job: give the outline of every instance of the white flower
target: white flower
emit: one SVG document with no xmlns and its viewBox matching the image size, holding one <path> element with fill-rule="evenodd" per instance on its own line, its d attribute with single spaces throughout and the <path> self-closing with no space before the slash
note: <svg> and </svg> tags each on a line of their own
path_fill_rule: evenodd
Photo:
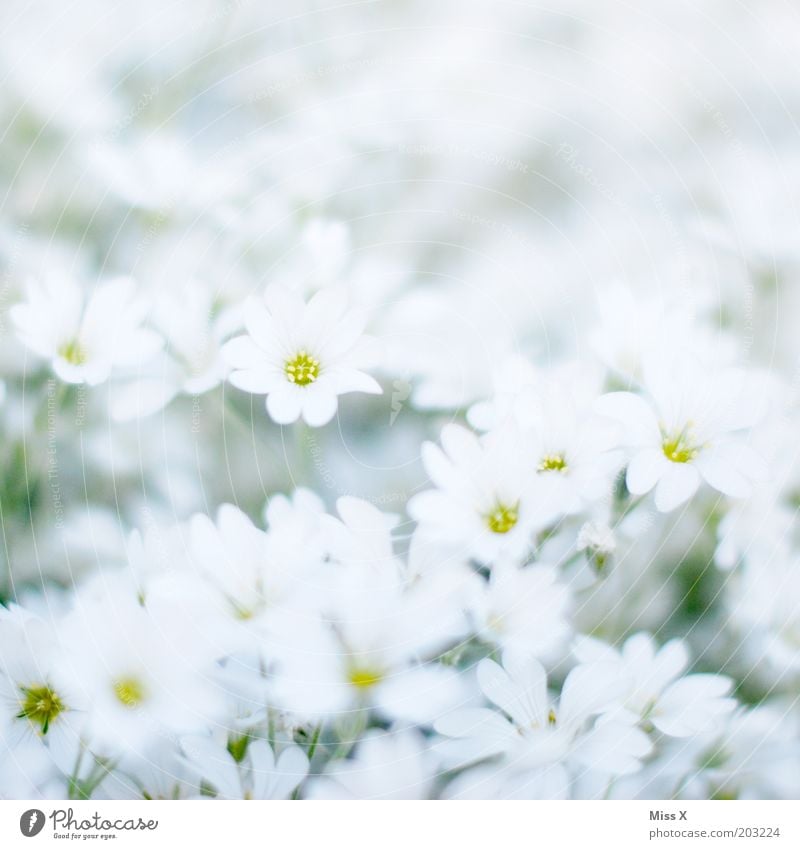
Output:
<svg viewBox="0 0 800 849">
<path fill-rule="evenodd" d="M 321 777 L 311 781 L 304 795 L 308 799 L 429 799 L 435 777 L 435 760 L 420 734 L 411 730 L 397 731 L 376 729 L 366 733 L 357 746 L 354 757 L 332 762 Z"/>
<path fill-rule="evenodd" d="M 118 799 L 172 800 L 193 798 L 199 795 L 199 788 L 196 782 L 192 780 L 192 772 L 181 756 L 181 752 L 176 742 L 164 740 L 158 747 L 147 752 L 146 756 L 132 753 L 128 753 L 117 762 L 116 768 L 109 772 L 100 786 L 98 794 L 105 798 Z"/>
<path fill-rule="evenodd" d="M 325 516 L 323 520 L 323 530 L 326 542 L 326 547 L 331 557 L 340 563 L 350 566 L 363 566 L 384 570 L 393 570 L 399 573 L 402 566 L 394 554 L 391 533 L 398 521 L 398 517 L 383 512 L 368 501 L 348 496 L 337 499 L 337 510 L 340 518 Z"/>
<path fill-rule="evenodd" d="M 107 380 L 115 367 L 140 365 L 154 355 L 161 345 L 161 339 L 155 332 L 142 327 L 146 314 L 145 302 L 137 295 L 134 282 L 129 279 L 119 279 L 100 285 L 86 296 L 82 288 L 72 280 L 50 275 L 43 283 L 31 283 L 27 302 L 12 307 L 11 315 L 23 343 L 39 356 L 49 359 L 57 376 L 67 383 L 100 384 Z"/>
<path fill-rule="evenodd" d="M 703 750 L 703 770 L 699 772 L 695 781 L 686 782 L 688 794 L 703 798 L 776 799 L 797 799 L 800 794 L 800 771 L 796 768 L 800 757 L 800 726 L 796 704 L 783 700 L 774 700 L 748 710 L 741 709 L 733 715 L 721 734 L 713 739 Z"/>
<path fill-rule="evenodd" d="M 757 679 L 763 676 L 766 681 L 788 676 L 790 680 L 800 678 L 800 569 L 800 558 L 796 555 L 789 557 L 777 556 L 771 560 L 749 563 L 728 582 L 726 604 L 734 628 L 741 634 L 743 655 L 751 659 L 754 666 L 748 674 Z M 771 675 L 765 675 L 768 669 Z"/>
<path fill-rule="evenodd" d="M 146 369 L 133 380 L 117 388 L 113 396 L 112 413 L 117 420 L 126 420 L 154 413 L 161 409 L 180 393 L 198 396 L 211 390 L 224 380 L 230 369 L 221 354 L 222 342 L 240 325 L 237 310 L 216 302 L 216 294 L 211 286 L 198 280 L 192 280 L 177 289 L 159 292 L 154 305 L 153 323 L 167 343 L 160 356 L 151 361 Z"/>
<path fill-rule="evenodd" d="M 428 534 L 434 534 L 465 557 L 472 557 L 484 563 L 491 563 L 500 556 L 522 557 L 533 547 L 535 532 L 544 528 L 556 515 L 553 507 L 546 504 L 534 473 L 526 465 L 523 443 L 515 429 L 494 431 L 481 438 L 459 425 L 449 424 L 441 432 L 442 449 L 431 443 L 423 444 L 422 455 L 426 471 L 436 488 L 414 495 L 408 502 L 408 512 Z"/>
<path fill-rule="evenodd" d="M 86 733 L 95 754 L 135 752 L 143 754 L 165 734 L 198 732 L 212 722 L 221 710 L 221 694 L 213 683 L 211 660 L 197 655 L 203 646 L 193 646 L 187 638 L 192 613 L 176 606 L 168 613 L 162 609 L 158 620 L 128 596 L 113 590 L 102 597 L 81 598 L 60 631 L 69 650 L 64 659 L 64 671 L 88 706 Z"/>
<path fill-rule="evenodd" d="M 651 360 L 646 364 L 644 383 L 650 400 L 629 392 L 610 393 L 599 399 L 596 410 L 618 420 L 626 429 L 631 456 L 625 477 L 630 493 L 641 496 L 655 488 L 655 504 L 660 511 L 668 512 L 691 498 L 703 480 L 723 494 L 740 497 L 749 495 L 753 483 L 762 474 L 762 463 L 740 432 L 753 424 L 760 414 L 760 398 L 749 374 L 733 369 L 711 372 L 689 357 L 677 356 L 668 360 Z"/>
<path fill-rule="evenodd" d="M 375 380 L 360 369 L 368 357 L 368 340 L 362 335 L 365 319 L 359 312 L 347 310 L 346 301 L 340 292 L 328 289 L 319 292 L 306 304 L 294 293 L 274 285 L 266 290 L 263 300 L 249 298 L 244 307 L 247 335 L 234 338 L 223 347 L 223 354 L 234 369 L 229 378 L 231 383 L 242 390 L 267 396 L 266 405 L 270 415 L 278 424 L 289 424 L 301 417 L 311 426 L 321 426 L 330 421 L 336 413 L 338 396 L 350 392 L 380 394 L 381 388 Z"/>
<path fill-rule="evenodd" d="M 649 352 L 665 350 L 676 345 L 676 340 L 686 341 L 690 325 L 685 306 L 659 297 L 635 296 L 632 290 L 617 281 L 605 287 L 597 297 L 597 314 L 595 326 L 590 335 L 590 344 L 603 364 L 628 380 L 640 380 L 644 364 Z"/>
<path fill-rule="evenodd" d="M 461 696 L 461 677 L 452 669 L 430 661 L 465 635 L 466 623 L 460 610 L 449 608 L 447 595 L 435 581 L 418 581 L 406 589 L 393 571 L 385 573 L 369 568 L 332 567 L 320 620 L 288 613 L 272 622 L 270 647 L 277 666 L 274 676 L 275 704 L 304 718 L 333 716 L 359 709 L 373 709 L 386 718 L 427 724 Z"/>
<path fill-rule="evenodd" d="M 492 401 L 472 406 L 468 415 L 470 422 L 495 428 L 510 423 L 520 429 L 524 462 L 528 463 L 530 473 L 539 477 L 548 502 L 561 512 L 569 514 L 581 511 L 589 503 L 609 494 L 614 476 L 625 459 L 618 447 L 618 424 L 593 412 L 592 407 L 598 396 L 602 374 L 594 367 L 580 362 L 544 369 L 534 369 L 518 358 L 512 358 L 497 382 L 497 394 Z"/>
<path fill-rule="evenodd" d="M 56 631 L 42 620 L 15 606 L 8 610 L 0 608 L 0 735 L 12 750 L 34 737 L 46 745 L 53 760 L 66 769 L 69 758 L 78 748 L 86 704 L 80 692 L 63 673 L 63 660 Z"/>
<path fill-rule="evenodd" d="M 305 753 L 295 745 L 287 746 L 277 758 L 272 748 L 266 740 L 260 739 L 248 741 L 241 757 L 237 759 L 226 746 L 211 737 L 197 735 L 182 738 L 181 743 L 187 762 L 196 775 L 198 792 L 202 782 L 211 786 L 218 799 L 276 800 L 289 798 L 308 773 L 309 763 Z"/>
<path fill-rule="evenodd" d="M 256 623 L 277 605 L 289 603 L 293 595 L 309 592 L 308 565 L 303 563 L 300 550 L 287 557 L 271 557 L 267 533 L 257 528 L 243 512 L 232 505 L 223 505 L 219 508 L 216 524 L 206 516 L 198 514 L 190 521 L 190 546 L 194 560 L 207 581 L 219 591 L 229 606 L 230 616 L 242 623 Z"/>
<path fill-rule="evenodd" d="M 685 644 L 679 640 L 672 640 L 657 650 L 653 640 L 648 634 L 640 633 L 629 638 L 619 651 L 593 638 L 583 637 L 578 640 L 575 653 L 578 660 L 585 663 L 604 662 L 607 667 L 624 685 L 624 691 L 620 699 L 622 710 L 615 713 L 618 718 L 628 718 L 634 722 L 648 722 L 664 734 L 676 737 L 688 737 L 715 729 L 736 707 L 736 700 L 727 697 L 732 687 L 732 681 L 724 676 L 709 674 L 682 675 L 689 662 L 689 656 Z"/>
<path fill-rule="evenodd" d="M 439 733 L 455 739 L 441 750 L 453 765 L 465 765 L 494 757 L 494 764 L 486 770 L 497 770 L 502 777 L 501 784 L 509 796 L 517 796 L 520 791 L 565 798 L 574 778 L 587 771 L 612 776 L 635 772 L 652 747 L 643 731 L 617 721 L 593 722 L 594 718 L 616 705 L 619 686 L 604 662 L 575 667 L 566 678 L 559 701 L 554 703 L 548 695 L 546 671 L 537 660 L 519 653 L 505 652 L 502 666 L 487 658 L 478 664 L 478 682 L 484 694 L 502 713 L 483 708 L 462 709 L 438 720 L 434 727 Z M 471 780 L 468 773 L 464 778 L 465 784 Z"/>
<path fill-rule="evenodd" d="M 576 543 L 577 551 L 585 551 L 599 567 L 603 566 L 609 557 L 615 552 L 617 545 L 616 537 L 613 530 L 604 522 L 590 521 L 581 526 Z"/>
<path fill-rule="evenodd" d="M 558 581 L 558 574 L 554 567 L 538 564 L 524 567 L 508 564 L 496 564 L 489 579 L 480 592 L 475 592 L 469 610 L 477 636 L 489 643 L 504 649 L 524 649 L 538 658 L 549 657 L 564 643 L 572 632 L 568 617 L 571 600 L 569 588 Z"/>
</svg>

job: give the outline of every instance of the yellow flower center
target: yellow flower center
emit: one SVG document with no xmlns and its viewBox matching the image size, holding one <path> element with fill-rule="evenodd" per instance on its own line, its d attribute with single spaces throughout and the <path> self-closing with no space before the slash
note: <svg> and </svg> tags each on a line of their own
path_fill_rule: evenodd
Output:
<svg viewBox="0 0 800 849">
<path fill-rule="evenodd" d="M 663 431 L 662 450 L 667 459 L 675 463 L 687 463 L 694 459 L 699 452 L 700 448 L 694 441 L 691 429 L 691 425 L 687 424 L 682 430 L 676 433 L 667 433 Z"/>
<path fill-rule="evenodd" d="M 563 454 L 545 454 L 537 468 L 537 472 L 559 471 L 557 472 L 566 473 L 568 469 L 568 465 Z"/>
<path fill-rule="evenodd" d="M 320 373 L 320 361 L 304 350 L 300 350 L 294 357 L 285 361 L 284 369 L 287 379 L 291 382 L 301 386 L 306 386 L 316 381 Z"/>
<path fill-rule="evenodd" d="M 65 705 L 57 693 L 48 684 L 20 688 L 22 696 L 20 704 L 21 710 L 17 715 L 18 719 L 27 719 L 33 724 L 39 726 L 42 734 L 46 734 L 50 725 L 65 709 Z"/>
<path fill-rule="evenodd" d="M 125 678 L 115 682 L 113 687 L 116 697 L 125 707 L 134 708 L 141 704 L 145 697 L 145 691 L 141 682 L 134 678 Z"/>
<path fill-rule="evenodd" d="M 349 682 L 356 688 L 361 691 L 365 691 L 371 688 L 380 682 L 382 678 L 382 674 L 379 670 L 368 667 L 353 667 L 349 674 Z"/>
<path fill-rule="evenodd" d="M 77 339 L 75 339 L 61 345 L 58 349 L 57 353 L 67 362 L 73 365 L 81 365 L 85 363 L 87 359 L 86 351 Z"/>
<path fill-rule="evenodd" d="M 513 529 L 517 523 L 519 516 L 519 504 L 508 505 L 498 502 L 492 510 L 485 516 L 485 520 L 489 529 L 494 533 L 499 534 L 503 534 L 507 533 Z"/>
</svg>

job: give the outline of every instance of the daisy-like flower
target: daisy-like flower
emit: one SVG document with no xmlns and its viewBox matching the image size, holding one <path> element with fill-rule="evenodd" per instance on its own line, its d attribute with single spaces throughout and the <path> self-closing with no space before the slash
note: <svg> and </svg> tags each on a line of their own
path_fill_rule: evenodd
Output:
<svg viewBox="0 0 800 849">
<path fill-rule="evenodd" d="M 173 606 L 170 616 L 162 607 L 158 619 L 126 595 L 112 591 L 102 596 L 80 600 L 61 630 L 71 651 L 65 653 L 64 668 L 89 706 L 85 733 L 95 754 L 112 755 L 134 752 L 143 754 L 165 734 L 193 733 L 207 727 L 221 712 L 221 694 L 211 679 L 212 661 L 202 656 L 203 646 L 189 645 L 186 636 L 192 613 Z"/>
<path fill-rule="evenodd" d="M 568 586 L 559 582 L 557 572 L 553 567 L 541 564 L 524 567 L 504 563 L 495 565 L 488 582 L 476 593 L 469 608 L 477 636 L 486 642 L 504 649 L 514 648 L 523 649 L 540 658 L 551 654 L 562 645 L 571 633 L 568 617 L 571 598 Z"/>
<path fill-rule="evenodd" d="M 216 524 L 206 515 L 196 514 L 189 523 L 189 547 L 198 571 L 219 595 L 226 618 L 240 626 L 238 640 L 252 642 L 252 630 L 262 629 L 276 609 L 288 605 L 294 608 L 306 608 L 313 604 L 315 593 L 314 570 L 322 558 L 309 557 L 298 536 L 294 536 L 294 546 L 290 549 L 286 540 L 274 539 L 280 532 L 268 533 L 257 528 L 243 512 L 233 505 L 225 504 L 218 509 Z M 298 501 L 312 494 L 301 491 Z"/>
<path fill-rule="evenodd" d="M 776 555 L 772 561 L 747 564 L 729 583 L 727 605 L 732 626 L 742 635 L 743 651 L 753 662 L 753 675 L 762 677 L 768 669 L 772 676 L 796 678 L 800 675 L 800 607 L 797 602 L 800 591 L 800 558 Z"/>
<path fill-rule="evenodd" d="M 436 488 L 414 495 L 408 503 L 408 512 L 426 533 L 435 534 L 465 557 L 471 557 L 490 564 L 500 556 L 521 557 L 531 548 L 535 531 L 545 528 L 557 513 L 543 501 L 541 484 L 520 459 L 524 456 L 522 443 L 515 429 L 493 431 L 481 438 L 459 425 L 451 424 L 444 428 L 441 435 L 442 449 L 431 443 L 423 444 L 422 457 L 426 470 Z"/>
<path fill-rule="evenodd" d="M 733 368 L 711 373 L 689 357 L 677 356 L 669 360 L 652 358 L 645 366 L 644 383 L 648 398 L 629 392 L 614 392 L 600 398 L 596 406 L 597 411 L 616 419 L 624 426 L 631 455 L 626 474 L 627 488 L 635 495 L 644 495 L 655 488 L 655 503 L 658 511 L 669 512 L 692 497 L 703 480 L 721 493 L 736 497 L 749 496 L 754 482 L 762 475 L 762 461 L 748 444 L 743 433 L 756 422 L 760 414 L 759 394 L 749 374 Z"/>
<path fill-rule="evenodd" d="M 446 605 L 448 596 L 436 582 L 417 581 L 408 589 L 401 584 L 394 573 L 382 574 L 371 568 L 348 568 L 337 564 L 331 575 L 322 619 L 286 614 L 282 624 L 276 618 L 272 627 L 272 652 L 277 668 L 274 679 L 276 705 L 306 718 L 316 718 L 354 710 L 373 710 L 390 719 L 426 724 L 463 696 L 460 676 L 451 668 L 429 661 L 464 637 L 466 629 L 462 614 Z"/>
<path fill-rule="evenodd" d="M 234 369 L 228 379 L 235 387 L 254 394 L 265 394 L 268 414 L 279 424 L 289 424 L 301 417 L 311 426 L 321 426 L 329 422 L 336 413 L 339 395 L 354 392 L 380 394 L 382 390 L 376 380 L 360 369 L 370 358 L 371 341 L 363 335 L 365 316 L 358 311 L 348 310 L 346 300 L 341 292 L 328 289 L 320 291 L 306 303 L 296 294 L 280 286 L 270 286 L 262 299 L 249 298 L 244 307 L 247 334 L 230 340 L 223 348 L 223 355 Z"/>
<path fill-rule="evenodd" d="M 153 324 L 162 335 L 166 344 L 160 355 L 149 362 L 146 370 L 115 390 L 112 402 L 112 415 L 118 420 L 126 420 L 151 414 L 161 409 L 180 393 L 197 396 L 210 391 L 224 380 L 229 369 L 221 354 L 222 343 L 239 325 L 239 317 L 236 309 L 218 302 L 216 292 L 204 281 L 193 279 L 174 290 L 161 291 L 155 300 L 153 312 Z"/>
<path fill-rule="evenodd" d="M 267 741 L 262 739 L 249 741 L 245 737 L 243 747 L 226 746 L 212 737 L 195 735 L 184 737 L 181 741 L 186 763 L 195 775 L 198 792 L 201 785 L 210 785 L 217 798 L 225 799 L 266 800 L 288 799 L 308 773 L 309 763 L 305 754 L 298 746 L 290 745 L 277 756 Z"/>
<path fill-rule="evenodd" d="M 473 405 L 467 418 L 478 427 L 497 427 L 510 420 L 520 427 L 525 461 L 530 464 L 529 471 L 538 477 L 543 489 L 547 491 L 547 501 L 566 514 L 579 512 L 588 503 L 610 493 L 613 478 L 623 463 L 623 454 L 618 448 L 619 435 L 617 423 L 594 412 L 591 408 L 599 395 L 602 373 L 579 362 L 538 370 L 515 357 L 508 362 L 508 373 L 499 376 L 496 396 L 491 401 Z"/>
<path fill-rule="evenodd" d="M 494 776 L 504 795 L 516 797 L 520 795 L 567 797 L 573 777 L 587 771 L 612 776 L 636 772 L 652 747 L 647 735 L 639 729 L 614 719 L 594 723 L 595 718 L 615 706 L 619 693 L 619 683 L 608 675 L 610 669 L 603 663 L 581 665 L 571 671 L 564 682 L 560 699 L 554 703 L 549 697 L 545 670 L 536 659 L 517 652 L 505 652 L 502 666 L 487 658 L 478 665 L 478 682 L 483 693 L 502 713 L 486 708 L 464 708 L 440 719 L 433 726 L 439 733 L 454 739 L 442 751 L 453 765 L 464 765 L 492 758 L 496 760 L 485 771 Z M 486 780 L 487 776 L 467 773 L 464 783 Z"/>
<path fill-rule="evenodd" d="M 55 634 L 43 621 L 17 607 L 7 610 L 0 608 L 0 735 L 11 748 L 35 737 L 44 743 L 57 763 L 64 765 L 68 754 L 76 750 L 79 738 L 85 703 L 76 689 L 70 685 L 68 677 L 62 674 L 62 666 Z"/>
<path fill-rule="evenodd" d="M 732 688 L 732 680 L 721 675 L 705 674 L 682 675 L 690 660 L 687 649 L 682 640 L 672 640 L 658 650 L 649 634 L 639 633 L 629 638 L 620 651 L 594 638 L 580 637 L 575 652 L 579 662 L 590 663 L 604 662 L 624 684 L 620 710 L 615 715 L 620 718 L 653 726 L 665 735 L 676 737 L 689 737 L 715 729 L 736 708 L 736 701 L 728 696 Z"/>
<path fill-rule="evenodd" d="M 100 285 L 86 296 L 83 290 L 74 280 L 51 276 L 41 283 L 34 282 L 30 285 L 26 302 L 13 306 L 10 314 L 23 344 L 36 354 L 51 361 L 53 372 L 66 383 L 96 385 L 105 382 L 115 367 L 133 367 L 146 361 L 158 352 L 163 342 L 157 333 L 142 326 L 146 315 L 146 303 L 137 295 L 134 280 L 121 278 Z"/>
<path fill-rule="evenodd" d="M 394 731 L 384 731 L 375 729 L 366 734 L 359 743 L 352 759 L 335 761 L 328 766 L 322 776 L 310 782 L 303 798 L 314 799 L 428 799 L 435 779 L 435 760 L 422 735 L 412 730 Z"/>
</svg>

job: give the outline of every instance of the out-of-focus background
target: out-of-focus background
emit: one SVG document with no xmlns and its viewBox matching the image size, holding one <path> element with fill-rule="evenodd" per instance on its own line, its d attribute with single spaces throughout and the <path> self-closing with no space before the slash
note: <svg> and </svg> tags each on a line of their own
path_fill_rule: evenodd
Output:
<svg viewBox="0 0 800 849">
<path fill-rule="evenodd" d="M 22 598 L 125 560 L 127 535 L 234 502 L 255 518 L 270 495 L 309 485 L 330 505 L 345 493 L 402 515 L 408 497 L 426 486 L 419 445 L 496 390 L 506 363 L 518 353 L 542 367 L 575 360 L 623 363 L 645 336 L 678 317 L 703 325 L 713 354 L 779 380 L 788 410 L 797 407 L 800 289 L 800 8 L 790 2 L 559 0 L 375 0 L 290 3 L 210 0 L 5 0 L 0 16 L 0 364 L 4 387 L 0 418 L 0 599 Z M 382 396 L 346 395 L 334 423 L 324 429 L 281 428 L 268 419 L 261 399 L 225 383 L 218 347 L 241 325 L 243 303 L 275 282 L 305 295 L 336 284 L 370 314 L 369 330 L 380 342 Z M 63 384 L 21 338 L 8 312 L 26 298 L 32 280 L 80 287 L 88 298 L 104 280 L 132 277 L 148 323 L 165 342 L 155 361 L 118 370 L 98 386 Z M 630 617 L 609 638 L 646 626 L 668 635 L 687 631 L 703 651 L 721 632 L 721 576 L 711 567 L 720 516 L 702 498 L 692 511 L 656 519 L 637 536 L 638 563 L 662 564 L 629 590 Z M 796 449 L 775 459 L 784 471 L 786 502 L 796 508 Z M 729 641 L 706 661 L 721 669 L 740 647 Z M 754 703 L 770 690 L 771 680 L 752 685 Z"/>
</svg>

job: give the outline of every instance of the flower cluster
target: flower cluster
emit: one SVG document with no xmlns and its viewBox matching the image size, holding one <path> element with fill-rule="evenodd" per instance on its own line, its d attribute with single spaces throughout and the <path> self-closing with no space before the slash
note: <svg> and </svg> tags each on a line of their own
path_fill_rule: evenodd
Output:
<svg viewBox="0 0 800 849">
<path fill-rule="evenodd" d="M 0 212 L 0 798 L 280 799 L 795 798 L 800 795 L 800 575 L 797 332 L 800 159 L 791 114 L 800 30 L 772 3 L 755 12 L 677 8 L 657 27 L 648 10 L 577 0 L 543 10 L 524 4 L 465 4 L 463 19 L 430 2 L 352 4 L 291 18 L 276 4 L 229 3 L 212 12 L 147 0 L 109 16 L 88 0 L 54 34 L 38 25 L 58 4 L 43 0 L 20 9 L 0 41 L 4 91 L 0 165 L 10 190 Z M 700 41 L 727 84 L 712 83 Z"/>
</svg>

